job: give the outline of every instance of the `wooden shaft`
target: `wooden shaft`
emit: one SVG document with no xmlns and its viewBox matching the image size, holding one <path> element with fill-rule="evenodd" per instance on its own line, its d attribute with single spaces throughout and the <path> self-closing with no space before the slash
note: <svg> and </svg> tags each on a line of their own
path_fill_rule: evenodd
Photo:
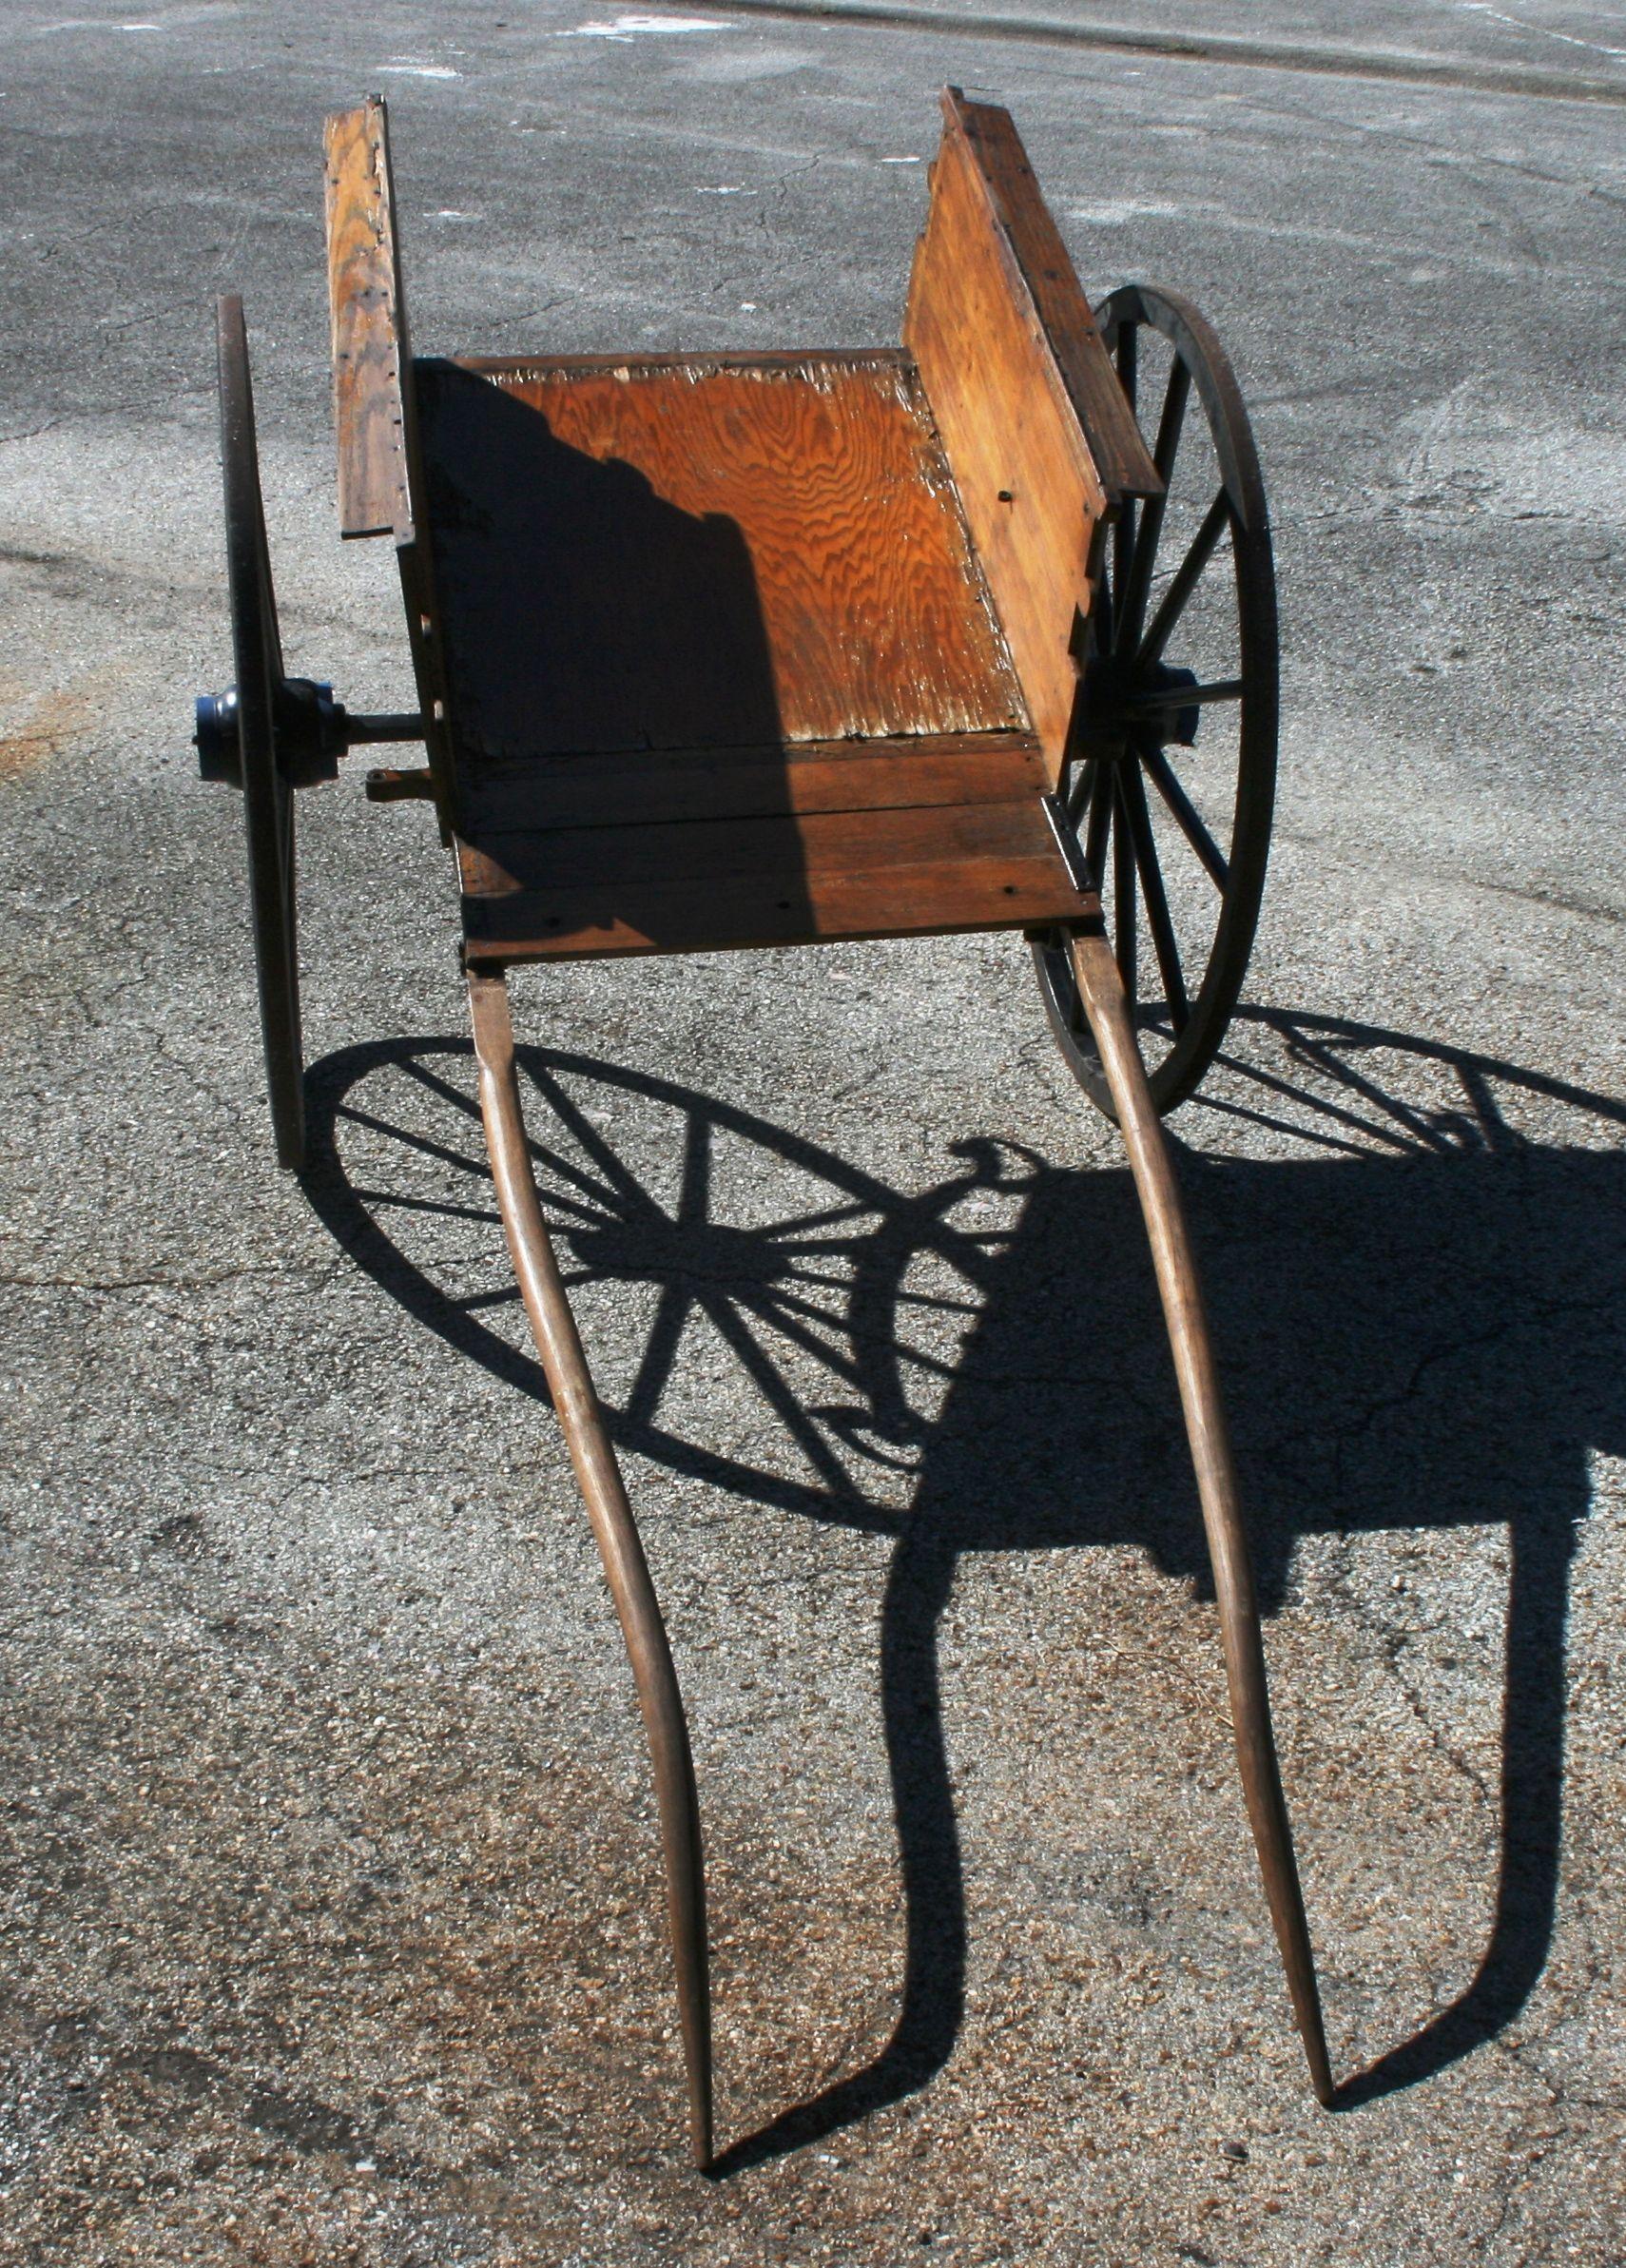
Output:
<svg viewBox="0 0 1626 2268">
<path fill-rule="evenodd" d="M 501 971 L 470 972 L 468 981 L 483 1117 L 496 1193 L 518 1284 L 594 1534 L 630 1661 L 653 1761 L 688 2091 L 690 2136 L 696 2164 L 705 2170 L 713 2159 L 710 2009 L 703 1855 L 692 1756 L 674 1663 L 640 1540 L 544 1221 L 524 1129 L 505 976 Z"/>
<path fill-rule="evenodd" d="M 1195 1264 L 1167 1145 L 1138 1052 L 1130 1010 L 1111 946 L 1102 935 L 1073 936 L 1071 953 L 1079 991 L 1113 1096 L 1147 1228 L 1171 1348 L 1213 1569 L 1239 1768 L 1279 1948 L 1315 2093 L 1324 2105 L 1333 2094 L 1315 1970 L 1272 1731 L 1261 1631 L 1232 1458 Z"/>
</svg>

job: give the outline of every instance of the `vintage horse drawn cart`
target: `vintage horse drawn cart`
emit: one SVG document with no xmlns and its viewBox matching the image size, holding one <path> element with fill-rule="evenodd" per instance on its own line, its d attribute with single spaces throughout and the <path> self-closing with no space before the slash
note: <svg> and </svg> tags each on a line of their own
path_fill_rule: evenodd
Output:
<svg viewBox="0 0 1626 2268">
<path fill-rule="evenodd" d="M 713 2157 L 707 1949 L 697 1793 L 678 1682 L 633 1519 L 554 1259 L 521 1121 L 506 977 L 527 962 L 1018 928 L 1030 940 L 1055 1036 L 1086 1089 L 1119 1122 L 1149 1228 L 1212 1560 L 1241 1777 L 1294 2011 L 1319 2098 L 1332 2092 L 1307 1931 L 1273 1746 L 1260 1634 L 1227 1433 L 1188 1238 L 1158 1118 L 1202 1077 L 1236 1003 L 1258 915 L 1271 819 L 1277 705 L 1275 609 L 1268 522 L 1249 425 L 1228 360 L 1205 320 L 1174 296 L 1131 285 L 1090 311 L 1008 114 L 950 91 L 899 349 L 745 355 L 415 359 L 407 343 L 383 102 L 374 99 L 327 122 L 327 209 L 342 533 L 395 539 L 420 707 L 412 716 L 351 716 L 324 685 L 285 675 L 271 589 L 242 301 L 220 300 L 219 345 L 235 688 L 197 704 L 201 770 L 243 791 L 265 1063 L 279 1160 L 298 1171 L 305 1151 L 294 890 L 293 791 L 333 777 L 353 746 L 421 741 L 427 767 L 369 774 L 371 801 L 425 800 L 455 862 L 482 1115 L 510 1251 L 628 1644 L 654 1760 L 696 2161 Z"/>
</svg>

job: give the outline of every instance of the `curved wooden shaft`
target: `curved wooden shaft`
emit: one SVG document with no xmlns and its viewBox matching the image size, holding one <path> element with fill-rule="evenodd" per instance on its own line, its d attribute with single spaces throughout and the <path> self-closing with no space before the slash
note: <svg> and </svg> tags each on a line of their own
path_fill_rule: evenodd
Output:
<svg viewBox="0 0 1626 2268">
<path fill-rule="evenodd" d="M 1130 1009 L 1111 946 L 1102 936 L 1074 936 L 1070 947 L 1078 988 L 1112 1094 L 1146 1222 L 1190 1440 L 1214 1576 L 1239 1768 L 1281 1957 L 1315 2093 L 1325 2105 L 1333 2094 L 1313 1959 L 1272 1733 L 1261 1633 L 1231 1454 L 1195 1265 L 1165 1138 L 1136 1045 Z"/>
<path fill-rule="evenodd" d="M 692 1759 L 675 1668 L 641 1542 L 545 1225 L 523 1125 L 505 976 L 470 972 L 469 987 L 482 1115 L 500 1211 L 518 1284 L 595 1537 L 632 1668 L 653 1762 L 688 2089 L 690 2134 L 695 2162 L 704 2170 L 713 2158 L 709 1982 L 702 1844 Z"/>
</svg>

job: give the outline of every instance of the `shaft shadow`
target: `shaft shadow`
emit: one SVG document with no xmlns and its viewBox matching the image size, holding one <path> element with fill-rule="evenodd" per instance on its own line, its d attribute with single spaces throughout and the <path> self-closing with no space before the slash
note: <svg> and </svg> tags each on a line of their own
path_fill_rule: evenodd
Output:
<svg viewBox="0 0 1626 2268">
<path fill-rule="evenodd" d="M 644 1287 L 650 1324 L 612 1423 L 619 1444 L 750 1502 L 896 1537 L 881 1623 L 883 1713 L 907 1913 L 902 2010 L 882 2053 L 727 2152 L 723 2175 L 820 2139 L 923 2085 L 949 2057 L 962 2018 L 967 1947 L 962 1863 L 942 1726 L 938 1631 L 963 1554 L 1136 1543 L 1170 1576 L 1210 1587 L 1201 1530 L 1138 1215 L 1125 1173 L 1072 1172 L 987 1138 L 958 1145 L 952 1171 L 927 1190 L 902 1192 L 752 1112 L 583 1056 L 525 1049 L 538 1175 L 571 1282 Z M 1608 1148 L 1626 1106 L 1493 1059 L 1345 1021 L 1256 1013 L 1213 1109 L 1295 1134 L 1293 1154 L 1263 1160 L 1180 1155 L 1235 1427 L 1264 1612 L 1279 1609 L 1301 1536 L 1504 1524 L 1510 1537 L 1497 1898 L 1483 1958 L 1461 1996 L 1342 2089 L 1345 2108 L 1418 2083 L 1472 2051 L 1513 2019 L 1540 1977 L 1554 1932 L 1560 1843 L 1568 1568 L 1589 1501 L 1588 1456 L 1626 1448 L 1626 1162 Z M 483 1317 L 511 1292 L 458 1289 L 455 1267 L 422 1244 L 449 1222 L 490 1222 L 490 1258 L 501 1252 L 463 1041 L 421 1040 L 351 1049 L 312 1068 L 310 1198 L 340 1244 L 420 1323 L 513 1388 L 545 1400 L 540 1369 Z M 709 1449 L 665 1411 L 691 1327 L 722 1338 L 779 1423 L 786 1454 L 759 1465 Z M 365 1179 L 339 1156 L 340 1134 L 368 1156 Z M 770 1198 L 742 1207 L 726 1182 Z"/>
</svg>

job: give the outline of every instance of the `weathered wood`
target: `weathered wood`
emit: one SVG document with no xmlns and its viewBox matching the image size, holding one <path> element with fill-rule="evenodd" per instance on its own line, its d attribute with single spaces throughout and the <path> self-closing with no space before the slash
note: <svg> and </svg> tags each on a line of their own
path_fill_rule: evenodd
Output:
<svg viewBox="0 0 1626 2268">
<path fill-rule="evenodd" d="M 724 902 L 707 883 L 651 882 L 608 893 L 604 886 L 521 893 L 512 898 L 464 901 L 466 952 L 471 962 L 721 951 L 1026 927 L 1082 918 L 1088 901 L 1068 888 L 1054 855 L 1018 862 L 965 860 L 867 876 L 759 875 L 731 882 Z"/>
<path fill-rule="evenodd" d="M 1237 1480 L 1195 1261 L 1166 1139 L 1139 1055 L 1131 1008 L 1110 944 L 1102 934 L 1073 936 L 1070 948 L 1078 989 L 1112 1095 L 1145 1219 L 1189 1438 L 1214 1580 L 1239 1771 L 1291 2002 L 1317 2099 L 1327 2105 L 1334 2095 L 1313 1958 L 1271 1726 L 1264 1652 Z"/>
<path fill-rule="evenodd" d="M 466 947 L 474 960 L 701 951 L 1014 926 L 1087 919 L 1097 902 L 1074 883 L 1039 800 L 1031 790 L 1007 803 L 823 812 L 683 824 L 552 829 L 459 845 Z"/>
<path fill-rule="evenodd" d="M 560 751 L 718 746 L 1025 728 L 1027 716 L 920 387 L 906 356 L 812 354 L 766 360 L 633 361 L 611 365 L 417 363 L 422 443 L 434 512 L 439 614 L 448 654 L 453 733 L 461 779 L 491 763 Z"/>
<path fill-rule="evenodd" d="M 948 88 L 943 97 L 944 111 L 961 127 L 988 184 L 991 204 L 1005 231 L 1111 507 L 1126 496 L 1158 496 L 1164 486 L 1102 339 L 1061 235 L 1045 203 L 1012 115 L 1001 107 L 966 101 L 958 89 Z"/>
<path fill-rule="evenodd" d="M 472 971 L 469 989 L 481 1109 L 497 1200 L 518 1285 L 593 1532 L 629 1658 L 648 1740 L 656 1788 L 689 2100 L 691 2147 L 698 2167 L 709 2166 L 713 2151 L 711 2017 L 703 1856 L 697 1792 L 687 1722 L 669 1644 L 634 1518 L 542 1212 L 522 1115 L 506 985 L 502 976 Z"/>
<path fill-rule="evenodd" d="M 394 225 L 394 204 L 384 102 L 374 96 L 354 108 L 329 116 L 325 125 L 326 214 L 340 529 L 346 538 L 391 533 L 400 545 L 412 541 L 416 520 L 410 470 L 411 359 Z"/>
<path fill-rule="evenodd" d="M 681 354 L 596 353 L 528 357 L 460 354 L 455 358 L 455 367 L 501 381 L 528 373 L 544 375 L 550 384 L 579 377 L 686 373 L 712 375 L 748 370 L 787 375 L 804 375 L 810 362 L 837 361 L 845 369 L 870 368 L 880 373 L 910 366 L 910 358 L 900 346 L 829 349 L 753 349 L 747 357 L 737 350 L 697 350 Z"/>
<path fill-rule="evenodd" d="M 775 744 L 759 747 L 540 757 L 533 762 L 481 768 L 465 793 L 462 838 L 477 847 L 490 836 L 531 830 L 1016 801 L 1049 785 L 1036 742 L 1028 734 L 929 735 L 876 742 Z"/>
<path fill-rule="evenodd" d="M 1092 604 L 1094 544 L 1109 500 L 1087 437 L 1084 411 L 1101 424 L 1100 368 L 1107 359 L 1007 118 L 945 95 L 945 130 L 933 173 L 931 204 L 912 271 L 904 335 L 919 368 L 1031 714 L 1054 777 L 1058 777 L 1077 683 L 1073 652 L 1075 628 Z M 1150 462 L 1136 474 L 1110 419 L 1102 427 L 1117 471 L 1158 485 Z"/>
<path fill-rule="evenodd" d="M 718 888 L 766 871 L 803 871 L 810 885 L 826 875 L 853 879 L 920 864 L 973 858 L 1014 858 L 1039 854 L 1055 844 L 1036 796 L 1016 802 L 775 814 L 660 824 L 629 824 L 492 834 L 463 850 L 464 887 L 485 894 L 547 884 L 555 877 L 574 884 L 660 882 L 687 877 Z"/>
</svg>

